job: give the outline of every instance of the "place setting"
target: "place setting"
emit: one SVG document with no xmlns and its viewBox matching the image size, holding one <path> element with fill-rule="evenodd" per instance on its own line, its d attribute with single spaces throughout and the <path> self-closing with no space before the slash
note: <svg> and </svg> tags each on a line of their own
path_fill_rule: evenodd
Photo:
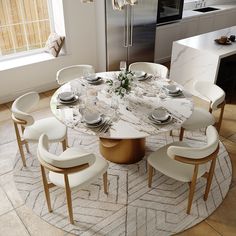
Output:
<svg viewBox="0 0 236 236">
<path fill-rule="evenodd" d="M 74 104 L 79 101 L 79 96 L 76 94 L 72 92 L 68 91 L 69 92 L 63 92 L 59 93 L 57 97 L 57 102 L 58 100 L 59 104 L 57 104 L 57 108 L 58 108 L 62 105 L 70 105 Z"/>
<path fill-rule="evenodd" d="M 149 79 L 153 78 L 152 77 L 152 75 L 148 75 L 146 72 L 142 71 L 132 71 L 133 75 L 137 81 L 143 81 Z"/>
<path fill-rule="evenodd" d="M 158 108 L 154 110 L 150 113 L 149 112 L 148 119 L 153 123 L 151 124 L 158 125 L 165 125 L 171 123 L 173 120 L 173 118 L 168 112 L 165 108 L 161 107 Z"/>
<path fill-rule="evenodd" d="M 103 82 L 103 78 L 99 76 L 96 76 L 96 73 L 91 73 L 84 77 L 84 81 L 85 79 L 87 83 L 93 85 L 97 85 L 102 83 Z"/>
<path fill-rule="evenodd" d="M 105 133 L 108 131 L 112 124 L 112 119 L 108 117 L 107 118 L 104 114 L 98 113 L 100 112 L 86 111 L 87 112 L 80 111 L 82 114 L 82 121 L 81 121 L 83 124 L 84 122 L 86 127 L 92 129 L 96 132 L 101 133 Z"/>
<path fill-rule="evenodd" d="M 161 88 L 163 88 L 166 95 L 172 97 L 181 97 L 185 96 L 183 94 L 183 90 L 179 87 L 176 85 L 165 85 Z"/>
</svg>

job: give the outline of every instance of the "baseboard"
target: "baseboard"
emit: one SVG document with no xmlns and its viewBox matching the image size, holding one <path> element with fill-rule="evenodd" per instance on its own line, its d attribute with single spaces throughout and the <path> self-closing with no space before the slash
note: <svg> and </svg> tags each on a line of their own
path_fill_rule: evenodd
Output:
<svg viewBox="0 0 236 236">
<path fill-rule="evenodd" d="M 54 89 L 58 87 L 58 84 L 56 82 L 53 82 L 42 85 L 33 87 L 21 90 L 19 90 L 13 93 L 10 93 L 6 95 L 0 97 L 0 104 L 1 104 L 13 101 L 14 100 L 18 97 L 25 93 L 32 91 L 35 91 L 41 93 L 41 92 L 45 92 L 49 90 Z"/>
</svg>

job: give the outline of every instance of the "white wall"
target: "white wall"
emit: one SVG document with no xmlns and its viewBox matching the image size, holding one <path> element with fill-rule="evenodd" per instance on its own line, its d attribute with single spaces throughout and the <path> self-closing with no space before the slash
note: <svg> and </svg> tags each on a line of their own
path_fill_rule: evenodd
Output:
<svg viewBox="0 0 236 236">
<path fill-rule="evenodd" d="M 90 64 L 97 67 L 96 42 L 95 8 L 95 4 L 82 4 L 80 0 L 63 0 L 65 18 L 66 34 L 66 44 L 67 54 L 51 60 L 29 65 L 3 71 L 0 71 L 0 103 L 10 101 L 27 91 L 35 90 L 36 91 L 44 91 L 56 87 L 55 77 L 57 70 L 65 66 L 76 64 Z"/>
</svg>

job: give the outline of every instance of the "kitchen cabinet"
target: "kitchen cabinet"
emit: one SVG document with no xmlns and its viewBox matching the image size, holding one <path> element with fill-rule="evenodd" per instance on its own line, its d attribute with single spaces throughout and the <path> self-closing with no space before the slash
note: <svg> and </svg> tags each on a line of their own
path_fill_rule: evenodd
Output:
<svg viewBox="0 0 236 236">
<path fill-rule="evenodd" d="M 232 26 L 236 25 L 236 9 L 230 9 L 232 10 L 223 11 L 225 12 L 216 13 L 214 17 L 214 27 L 213 25 L 214 30 L 222 29 L 223 28 Z"/>
<path fill-rule="evenodd" d="M 164 60 L 168 60 L 171 54 L 173 40 L 174 41 L 179 39 L 179 33 L 178 26 L 179 28 L 179 23 L 174 23 L 176 24 L 170 24 L 162 26 L 157 27 L 156 29 L 156 33 L 155 52 L 155 60 L 160 60 L 158 59 Z"/>
<path fill-rule="evenodd" d="M 210 14 L 212 15 L 208 15 L 200 17 L 199 16 L 198 23 L 198 29 L 197 34 L 194 35 L 202 34 L 207 33 L 210 31 L 214 30 L 213 26 L 214 24 L 214 17 L 215 19 L 214 15 Z"/>
</svg>

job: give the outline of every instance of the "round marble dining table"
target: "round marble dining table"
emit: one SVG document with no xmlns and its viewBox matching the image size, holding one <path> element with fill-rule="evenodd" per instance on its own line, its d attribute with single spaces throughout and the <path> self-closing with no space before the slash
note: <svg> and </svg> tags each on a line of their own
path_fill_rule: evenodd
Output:
<svg viewBox="0 0 236 236">
<path fill-rule="evenodd" d="M 109 91 L 109 85 L 105 82 L 110 79 L 115 80 L 120 72 L 104 72 L 95 74 L 102 78 L 97 84 L 90 84 L 85 78 L 77 78 L 63 85 L 53 94 L 50 104 L 51 109 L 56 118 L 69 127 L 80 132 L 90 135 L 97 135 L 100 139 L 100 150 L 103 156 L 109 160 L 118 163 L 133 163 L 139 161 L 145 154 L 145 137 L 180 128 L 182 123 L 191 116 L 193 109 L 192 95 L 185 91 L 179 96 L 173 97 L 166 94 L 163 88 L 167 85 L 176 83 L 168 79 L 162 78 L 155 76 L 148 76 L 146 80 L 135 80 L 130 92 L 122 98 L 115 94 Z M 105 124 L 98 127 L 91 126 L 86 123 L 83 118 L 85 112 L 92 112 L 96 111 L 102 115 Z M 170 121 L 165 124 L 155 124 L 149 119 L 150 114 L 157 109 L 164 109 L 171 117 Z M 62 104 L 58 98 L 58 94 L 71 91 L 77 94 L 76 101 L 72 103 Z"/>
</svg>

